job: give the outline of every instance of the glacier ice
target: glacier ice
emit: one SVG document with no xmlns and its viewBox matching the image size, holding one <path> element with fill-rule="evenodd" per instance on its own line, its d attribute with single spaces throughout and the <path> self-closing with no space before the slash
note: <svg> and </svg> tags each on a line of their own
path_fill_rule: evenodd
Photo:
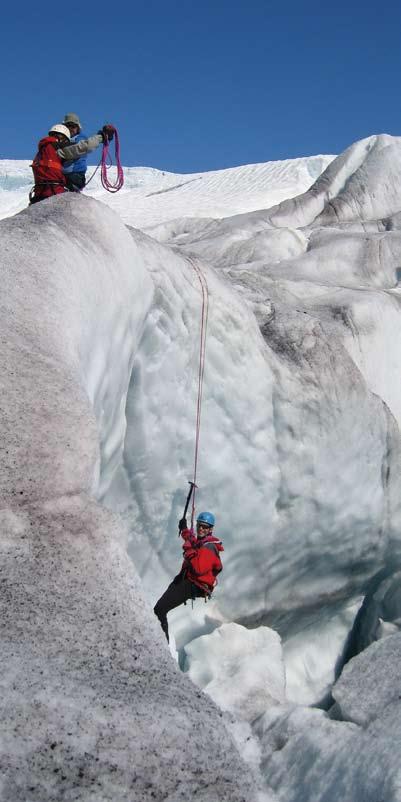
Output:
<svg viewBox="0 0 401 802">
<path fill-rule="evenodd" d="M 400 546 L 400 368 L 399 285 L 401 266 L 400 199 L 401 139 L 381 134 L 356 143 L 338 157 L 210 174 L 190 182 L 152 171 L 132 172 L 132 186 L 106 202 L 120 213 L 128 229 L 102 204 L 87 198 L 63 198 L 9 218 L 23 201 L 17 190 L 1 190 L 3 261 L 13 267 L 4 286 L 2 312 L 8 396 L 3 418 L 8 447 L 1 457 L 4 575 L 13 578 L 5 603 L 7 628 L 24 621 L 29 636 L 22 650 L 33 666 L 30 680 L 20 670 L 22 652 L 8 640 L 2 660 L 9 717 L 34 688 L 37 705 L 25 709 L 28 719 L 47 718 L 55 732 L 62 710 L 67 727 L 80 720 L 75 708 L 64 709 L 65 699 L 85 699 L 81 730 L 74 735 L 74 760 L 82 759 L 85 732 L 118 734 L 118 783 L 110 780 L 110 751 L 101 772 L 105 798 L 114 786 L 121 795 L 133 776 L 124 749 L 132 749 L 147 780 L 149 766 L 174 781 L 168 762 L 176 761 L 176 739 L 162 765 L 153 757 L 158 735 L 150 720 L 161 692 L 169 722 L 173 705 L 186 713 L 191 683 L 175 668 L 149 610 L 178 567 L 181 553 L 176 531 L 192 466 L 200 294 L 190 261 L 196 259 L 207 279 L 211 298 L 199 476 L 199 504 L 214 509 L 225 548 L 224 573 L 211 604 L 176 610 L 170 618 L 181 668 L 238 720 L 230 725 L 233 738 L 245 744 L 248 721 L 260 739 L 261 763 L 269 786 L 283 802 L 335 802 L 340 795 L 355 802 L 400 800 L 398 700 L 397 694 Z M 259 795 L 257 775 L 240 770 L 235 792 L 227 784 L 231 763 L 221 745 L 222 730 L 211 740 L 200 709 L 205 704 L 214 723 L 216 707 L 195 694 L 199 742 L 184 744 L 188 757 L 200 748 L 216 749 L 224 764 L 218 801 Z M 150 711 L 139 706 L 143 744 L 149 744 L 148 762 L 127 733 L 139 724 L 127 701 L 142 692 L 135 679 L 151 670 L 154 696 Z M 45 735 L 38 728 L 30 754 L 44 754 Z M 119 708 L 108 704 L 114 690 L 113 664 L 118 666 Z M 106 695 L 106 714 L 96 706 L 92 685 Z M 81 645 L 66 655 L 65 634 L 72 632 Z M 38 648 L 38 635 L 49 621 L 49 642 Z M 58 777 L 52 777 L 40 800 L 51 798 Z M 41 696 L 40 671 L 45 671 L 49 698 Z M 214 802 L 213 794 L 199 783 L 199 798 Z M 106 618 L 115 604 L 117 634 Z M 186 717 L 179 715 L 173 732 L 185 731 Z M 58 753 L 51 743 L 46 778 Z M 128 534 L 128 562 L 122 520 Z M 96 643 L 91 627 L 99 620 Z M 131 669 L 137 654 L 139 674 Z M 326 710 L 304 707 L 324 703 Z M 78 675 L 86 688 L 73 685 Z M 90 193 L 106 201 L 96 187 Z M 7 749 L 20 749 L 18 738 Z"/>
<path fill-rule="evenodd" d="M 179 672 L 166 649 L 162 633 L 142 592 L 138 575 L 127 555 L 121 518 L 98 503 L 122 460 L 125 431 L 125 400 L 134 356 L 152 301 L 153 285 L 128 230 L 107 207 L 87 198 L 68 196 L 42 203 L 0 223 L 2 238 L 2 442 L 0 470 L 1 628 L 0 668 L 2 733 L 1 748 L 1 799 L 16 802 L 45 802 L 63 798 L 103 801 L 188 800 L 194 793 L 205 802 L 210 800 L 210 787 L 219 800 L 258 800 L 258 783 L 239 756 L 217 707 Z M 195 759 L 197 753 L 205 756 L 202 765 Z"/>
<path fill-rule="evenodd" d="M 252 723 L 272 705 L 285 702 L 285 676 L 280 639 L 276 632 L 266 627 L 248 629 L 237 624 L 232 623 L 221 625 L 210 634 L 196 638 L 184 648 L 185 656 L 184 670 L 188 671 L 190 678 L 224 709 L 228 710 L 236 716 Z"/>
</svg>

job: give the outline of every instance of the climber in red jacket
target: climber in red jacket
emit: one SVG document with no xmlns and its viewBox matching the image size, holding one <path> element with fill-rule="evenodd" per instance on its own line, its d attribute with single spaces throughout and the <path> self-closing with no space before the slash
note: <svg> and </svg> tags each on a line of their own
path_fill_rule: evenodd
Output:
<svg viewBox="0 0 401 802">
<path fill-rule="evenodd" d="M 192 530 L 187 528 L 186 518 L 181 519 L 179 523 L 179 531 L 184 541 L 183 548 L 184 558 L 180 573 L 176 576 L 154 607 L 154 611 L 168 640 L 169 640 L 167 616 L 168 612 L 190 599 L 200 598 L 210 598 L 217 581 L 217 576 L 222 570 L 222 565 L 219 554 L 224 550 L 221 541 L 213 535 L 213 529 L 215 522 L 215 516 L 209 512 L 199 513 L 197 520 L 196 536 Z"/>
</svg>

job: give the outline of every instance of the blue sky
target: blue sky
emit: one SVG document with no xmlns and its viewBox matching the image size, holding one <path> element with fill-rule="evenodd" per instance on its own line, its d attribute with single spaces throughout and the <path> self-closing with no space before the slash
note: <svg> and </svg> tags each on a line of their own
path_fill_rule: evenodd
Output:
<svg viewBox="0 0 401 802">
<path fill-rule="evenodd" d="M 338 0 L 335 4 L 312 0 L 294 2 L 203 0 L 198 5 L 180 0 L 119 3 L 98 6 L 78 0 L 73 4 L 45 5 L 24 1 L 19 4 L 7 3 L 1 17 L 2 130 L 0 158 L 33 158 L 38 140 L 67 110 L 79 113 L 89 135 L 107 121 L 113 122 L 120 132 L 122 160 L 125 165 L 145 165 L 176 172 L 192 172 L 320 153 L 339 153 L 356 140 L 375 133 L 401 134 L 401 2 L 390 0 L 385 4 Z"/>
</svg>

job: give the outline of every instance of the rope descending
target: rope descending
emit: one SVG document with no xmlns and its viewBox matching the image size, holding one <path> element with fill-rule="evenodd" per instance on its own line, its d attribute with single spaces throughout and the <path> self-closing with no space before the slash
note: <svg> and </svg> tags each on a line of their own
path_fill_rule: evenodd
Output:
<svg viewBox="0 0 401 802">
<path fill-rule="evenodd" d="M 200 268 L 192 257 L 187 256 L 197 276 L 201 286 L 202 296 L 202 303 L 200 329 L 199 363 L 198 368 L 198 384 L 196 414 L 196 430 L 194 459 L 193 482 L 193 489 L 191 515 L 191 527 L 193 530 L 195 513 L 195 500 L 197 471 L 199 448 L 202 402 L 204 372 L 205 366 L 206 343 L 208 319 L 209 297 L 208 288 L 206 280 Z"/>
</svg>

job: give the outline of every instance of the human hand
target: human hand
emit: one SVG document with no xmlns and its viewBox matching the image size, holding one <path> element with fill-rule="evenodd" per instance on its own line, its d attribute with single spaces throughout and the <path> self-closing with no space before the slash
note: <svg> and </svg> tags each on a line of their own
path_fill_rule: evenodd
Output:
<svg viewBox="0 0 401 802">
<path fill-rule="evenodd" d="M 112 141 L 114 136 L 115 130 L 114 126 L 110 124 L 105 124 L 102 129 L 103 134 L 104 138 L 104 141 L 108 141 L 110 142 Z"/>
</svg>

